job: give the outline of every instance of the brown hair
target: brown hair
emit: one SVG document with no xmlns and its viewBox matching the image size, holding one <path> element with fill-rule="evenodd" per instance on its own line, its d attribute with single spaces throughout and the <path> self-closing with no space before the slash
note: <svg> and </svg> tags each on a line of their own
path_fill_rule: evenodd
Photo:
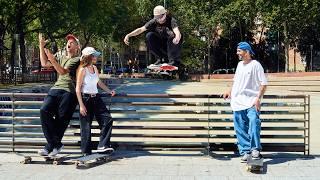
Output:
<svg viewBox="0 0 320 180">
<path fill-rule="evenodd" d="M 91 55 L 84 55 L 81 57 L 80 66 L 82 67 L 86 67 L 91 64 L 92 64 L 93 56 Z"/>
</svg>

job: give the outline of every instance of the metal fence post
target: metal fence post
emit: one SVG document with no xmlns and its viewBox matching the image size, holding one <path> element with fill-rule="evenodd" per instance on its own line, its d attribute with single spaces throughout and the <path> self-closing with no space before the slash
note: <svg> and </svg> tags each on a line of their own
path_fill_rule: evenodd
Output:
<svg viewBox="0 0 320 180">
<path fill-rule="evenodd" d="M 15 152 L 15 102 L 14 104 L 15 100 L 15 96 L 13 92 L 12 95 L 12 100 L 11 98 L 12 106 L 12 151 Z"/>
<path fill-rule="evenodd" d="M 206 132 L 208 132 L 207 143 L 207 154 L 209 157 L 210 153 L 210 95 L 207 95 L 208 101 L 208 105 L 207 103 L 208 109 L 208 128 L 207 126 L 208 131 Z"/>
<path fill-rule="evenodd" d="M 305 126 L 304 133 L 304 138 L 305 150 L 304 155 L 310 155 L 310 95 L 306 95 L 304 99 L 304 128 Z"/>
</svg>

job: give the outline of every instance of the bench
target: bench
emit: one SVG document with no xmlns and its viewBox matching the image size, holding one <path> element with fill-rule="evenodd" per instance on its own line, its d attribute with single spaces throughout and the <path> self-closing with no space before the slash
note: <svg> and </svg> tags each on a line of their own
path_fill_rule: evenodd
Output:
<svg viewBox="0 0 320 180">
<path fill-rule="evenodd" d="M 218 95 L 202 94 L 198 95 L 190 94 L 120 94 L 111 98 L 104 95 L 103 99 L 110 110 L 114 121 L 111 142 L 116 149 L 159 151 L 199 151 L 203 152 L 228 151 L 237 151 L 235 134 L 233 126 L 232 113 L 229 102 L 224 100 Z M 310 110 L 309 105 L 310 97 L 303 95 L 265 95 L 262 104 L 261 114 L 262 124 L 261 139 L 263 151 L 276 152 L 291 152 L 309 155 L 310 137 Z M 0 151 L 34 152 L 43 146 L 46 142 L 41 129 L 39 110 L 45 94 L 35 93 L 0 93 Z M 80 127 L 78 117 L 78 111 L 76 111 L 66 132 L 63 141 L 66 150 L 80 152 Z M 99 130 L 96 121 L 94 121 L 92 131 L 93 142 L 97 144 L 99 137 Z"/>
</svg>

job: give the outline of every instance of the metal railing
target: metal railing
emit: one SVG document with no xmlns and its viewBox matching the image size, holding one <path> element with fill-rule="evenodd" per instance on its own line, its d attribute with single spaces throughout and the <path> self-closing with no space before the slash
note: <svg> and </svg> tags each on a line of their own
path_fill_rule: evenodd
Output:
<svg viewBox="0 0 320 180">
<path fill-rule="evenodd" d="M 114 120 L 113 131 L 111 141 L 115 147 L 129 149 L 160 150 L 192 150 L 217 151 L 235 151 L 237 147 L 232 118 L 232 112 L 229 102 L 223 100 L 220 95 L 210 94 L 195 95 L 191 94 L 121 94 L 111 98 L 106 96 L 102 97 L 109 108 Z M 310 142 L 310 97 L 303 95 L 287 95 L 283 96 L 273 95 L 266 95 L 263 100 L 261 114 L 262 123 L 261 140 L 264 151 L 281 152 L 300 152 L 309 156 Z M 39 113 L 42 102 L 46 94 L 34 93 L 0 93 L 0 151 L 34 151 L 44 145 L 46 141 L 42 133 Z M 78 119 L 78 111 L 76 111 L 63 140 L 66 147 L 72 149 L 79 149 L 80 141 L 80 127 Z M 98 125 L 93 123 L 93 142 L 97 143 L 99 136 Z"/>
</svg>

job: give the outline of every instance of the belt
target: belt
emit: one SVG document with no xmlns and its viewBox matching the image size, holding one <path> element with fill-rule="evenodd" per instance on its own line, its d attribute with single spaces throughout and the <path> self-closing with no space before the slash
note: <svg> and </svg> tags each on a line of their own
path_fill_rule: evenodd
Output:
<svg viewBox="0 0 320 180">
<path fill-rule="evenodd" d="M 82 96 L 84 97 L 88 97 L 92 98 L 97 96 L 97 94 L 89 94 L 83 93 Z"/>
</svg>

